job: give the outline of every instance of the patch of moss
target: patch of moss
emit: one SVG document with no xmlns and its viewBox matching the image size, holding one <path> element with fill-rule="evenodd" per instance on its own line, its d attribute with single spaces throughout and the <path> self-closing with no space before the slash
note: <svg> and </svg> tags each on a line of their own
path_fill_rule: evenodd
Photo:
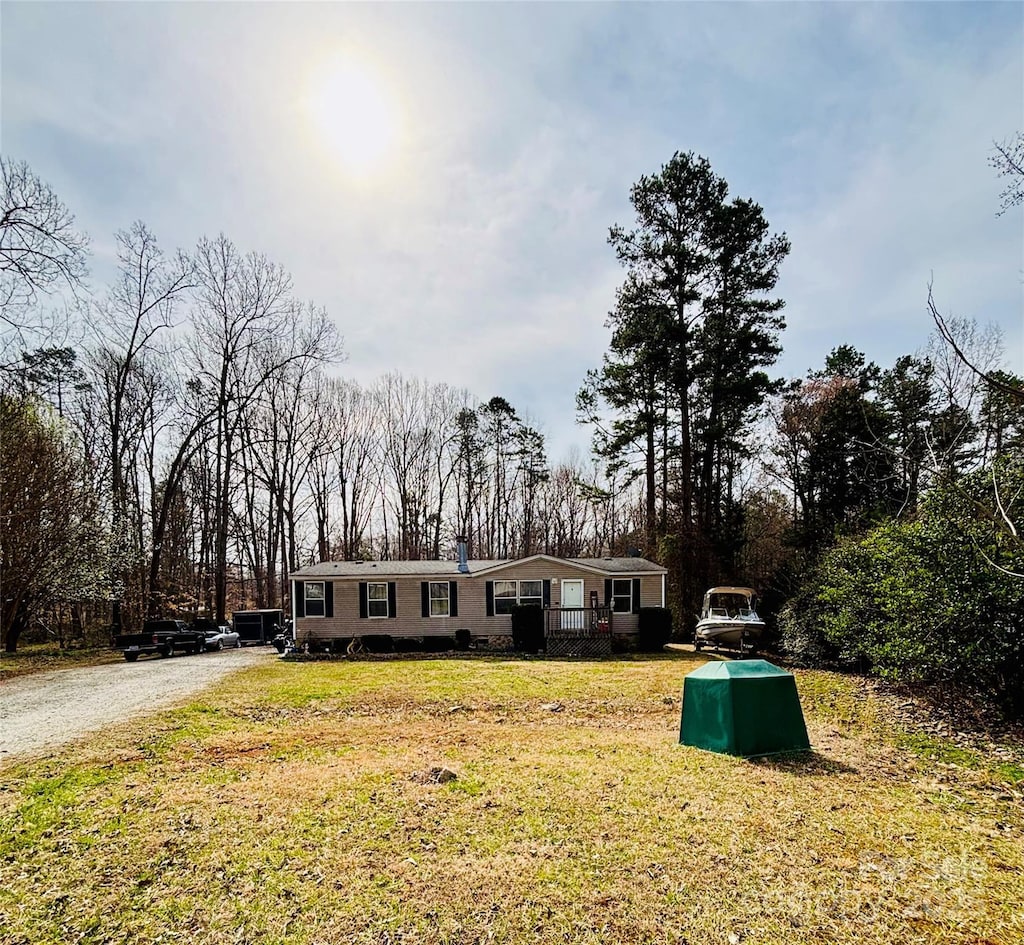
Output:
<svg viewBox="0 0 1024 945">
<path fill-rule="evenodd" d="M 981 760 L 977 753 L 964 748 L 950 741 L 922 733 L 902 733 L 897 738 L 897 745 L 924 759 L 943 764 L 953 764 L 963 768 L 978 769 L 981 765 Z"/>
</svg>

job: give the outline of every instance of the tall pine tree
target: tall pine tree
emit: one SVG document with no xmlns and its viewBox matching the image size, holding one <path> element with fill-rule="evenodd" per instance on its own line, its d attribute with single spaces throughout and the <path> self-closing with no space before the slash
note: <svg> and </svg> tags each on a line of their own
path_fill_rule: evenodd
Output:
<svg viewBox="0 0 1024 945">
<path fill-rule="evenodd" d="M 579 398 L 583 418 L 597 420 L 604 406 L 613 418 L 595 439 L 599 452 L 613 464 L 641 467 L 646 486 L 646 522 L 649 544 L 660 544 L 687 613 L 708 582 L 730 571 L 729 550 L 738 520 L 732 508 L 732 484 L 746 436 L 760 406 L 776 385 L 764 370 L 778 357 L 783 301 L 770 297 L 790 244 L 784 235 L 771 235 L 761 207 L 747 199 L 729 199 L 727 182 L 713 172 L 708 160 L 692 153 L 677 153 L 657 174 L 641 177 L 630 192 L 636 218 L 634 227 L 612 226 L 608 240 L 627 273 L 608 321 L 613 337 L 601 369 L 591 372 Z"/>
</svg>

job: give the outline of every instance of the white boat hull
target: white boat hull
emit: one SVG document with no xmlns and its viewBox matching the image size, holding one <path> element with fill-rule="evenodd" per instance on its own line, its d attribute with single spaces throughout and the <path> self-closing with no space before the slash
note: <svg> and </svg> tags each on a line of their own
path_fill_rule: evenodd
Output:
<svg viewBox="0 0 1024 945">
<path fill-rule="evenodd" d="M 706 619 L 699 622 L 696 629 L 696 638 L 700 643 L 718 645 L 737 646 L 755 643 L 760 637 L 764 629 L 764 621 L 756 620 L 745 621 L 722 619 Z"/>
</svg>

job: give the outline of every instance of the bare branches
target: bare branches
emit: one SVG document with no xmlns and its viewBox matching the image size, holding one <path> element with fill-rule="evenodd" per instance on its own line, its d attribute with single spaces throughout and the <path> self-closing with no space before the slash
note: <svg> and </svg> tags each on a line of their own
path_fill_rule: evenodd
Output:
<svg viewBox="0 0 1024 945">
<path fill-rule="evenodd" d="M 1000 495 L 997 475 L 995 465 L 992 468 L 992 477 L 993 491 L 995 498 L 997 508 L 1002 519 L 1010 533 L 1015 539 L 1019 536 L 1016 526 L 1010 518 L 1007 512 Z"/>
<path fill-rule="evenodd" d="M 1024 201 L 1024 134 L 1018 132 L 1016 136 L 1002 143 L 995 143 L 994 153 L 989 159 L 990 165 L 998 171 L 998 176 L 1010 178 L 1000 196 L 1001 207 L 996 216 L 1001 216 L 1013 207 L 1021 205 Z"/>
<path fill-rule="evenodd" d="M 971 536 L 972 544 L 984 561 L 994 570 L 1006 576 L 1017 579 L 1024 579 L 1024 573 L 1017 572 L 1006 568 L 993 560 L 983 547 L 980 545 L 975 537 Z"/>
<path fill-rule="evenodd" d="M 173 310 L 185 292 L 195 286 L 195 268 L 191 259 L 180 250 L 168 257 L 159 247 L 156 238 L 142 221 L 136 221 L 128 230 L 117 232 L 119 268 L 118 278 L 101 309 L 118 343 L 130 352 L 144 349 L 160 330 L 173 327 Z"/>
<path fill-rule="evenodd" d="M 27 163 L 13 161 L 0 155 L 0 176 L 2 183 L 0 194 L 0 298 L 5 315 L 9 309 L 34 303 L 40 294 L 48 294 L 60 283 L 75 292 L 79 289 L 86 273 L 85 258 L 89 239 L 74 228 L 74 217 L 49 186 L 33 173 Z"/>
<path fill-rule="evenodd" d="M 948 320 L 938 310 L 933 297 L 933 283 L 929 280 L 927 304 L 929 312 L 943 341 L 950 347 L 959 360 L 963 364 L 975 375 L 991 388 L 1009 395 L 1024 405 L 1024 390 L 1006 383 L 999 378 L 993 371 L 984 369 L 976 365 L 961 347 L 955 333 L 952 329 Z"/>
</svg>

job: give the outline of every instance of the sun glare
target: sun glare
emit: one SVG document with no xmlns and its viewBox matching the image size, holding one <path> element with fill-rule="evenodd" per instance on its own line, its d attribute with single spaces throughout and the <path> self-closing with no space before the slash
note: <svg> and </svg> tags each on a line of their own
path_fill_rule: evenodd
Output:
<svg viewBox="0 0 1024 945">
<path fill-rule="evenodd" d="M 399 111 L 397 103 L 384 81 L 370 66 L 354 58 L 340 56 L 327 62 L 310 77 L 305 103 L 308 116 L 315 130 L 333 157 L 350 176 L 361 178 L 372 176 L 395 156 L 400 130 Z"/>
</svg>

